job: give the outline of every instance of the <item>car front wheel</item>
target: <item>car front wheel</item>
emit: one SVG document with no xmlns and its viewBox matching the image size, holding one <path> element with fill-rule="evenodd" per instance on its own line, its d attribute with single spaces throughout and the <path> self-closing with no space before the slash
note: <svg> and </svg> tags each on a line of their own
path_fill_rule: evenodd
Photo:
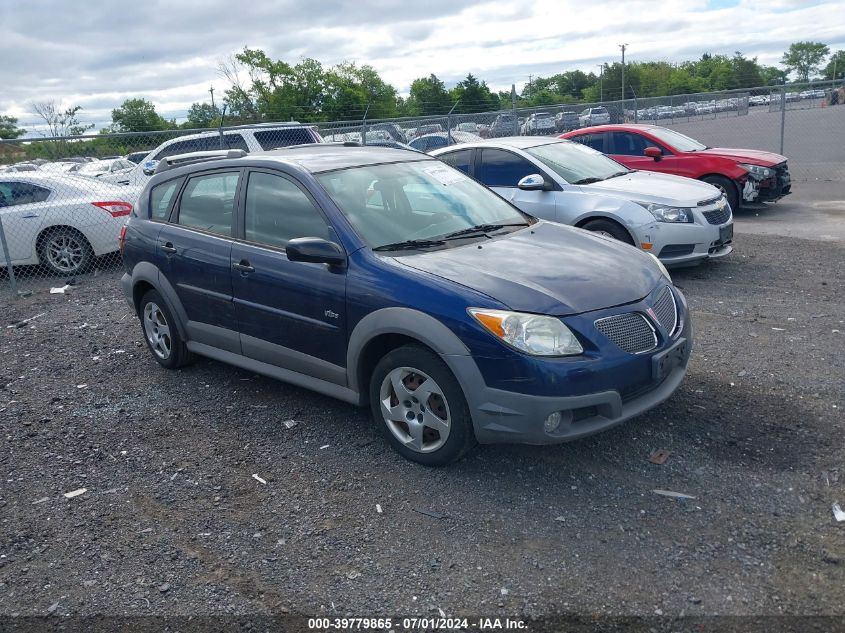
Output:
<svg viewBox="0 0 845 633">
<path fill-rule="evenodd" d="M 633 241 L 627 231 L 620 225 L 613 221 L 605 219 L 596 219 L 588 222 L 581 227 L 586 230 L 594 232 L 604 236 L 613 238 L 628 244 L 633 245 Z"/>
<path fill-rule="evenodd" d="M 370 386 L 370 401 L 374 419 L 393 448 L 407 459 L 428 466 L 440 466 L 456 461 L 476 444 L 470 412 L 461 387 L 451 371 L 435 353 L 421 346 L 407 345 L 391 351 L 380 360 L 372 375 Z"/>
</svg>

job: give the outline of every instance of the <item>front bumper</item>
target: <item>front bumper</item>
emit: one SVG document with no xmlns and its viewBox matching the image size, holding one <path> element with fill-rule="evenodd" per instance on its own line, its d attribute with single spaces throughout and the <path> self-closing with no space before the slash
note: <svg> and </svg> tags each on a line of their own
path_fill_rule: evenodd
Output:
<svg viewBox="0 0 845 633">
<path fill-rule="evenodd" d="M 651 223 L 634 232 L 643 234 L 634 236 L 640 241 L 653 244 L 649 252 L 656 255 L 667 267 L 691 265 L 707 260 L 726 256 L 732 251 L 733 229 L 733 217 L 720 224 L 709 224 L 702 214 L 697 213 L 695 224 L 678 224 L 658 222 Z"/>
<path fill-rule="evenodd" d="M 558 385 L 557 391 L 567 391 L 568 395 L 541 395 L 534 393 L 517 392 L 489 386 L 485 381 L 473 356 L 450 356 L 445 359 L 459 378 L 471 410 L 476 438 L 481 443 L 555 444 L 574 440 L 609 429 L 656 406 L 671 396 L 683 380 L 692 347 L 692 329 L 688 314 L 684 308 L 682 331 L 649 354 L 627 354 L 627 359 L 608 363 L 608 374 L 626 377 L 614 385 L 602 380 L 578 380 L 584 377 L 582 368 L 568 373 L 550 363 L 540 381 Z M 562 421 L 554 431 L 548 433 L 544 428 L 545 419 L 554 412 L 560 412 Z M 584 393 L 573 393 L 572 384 L 582 385 Z M 590 391 L 587 387 L 603 383 L 597 391 Z"/>
</svg>

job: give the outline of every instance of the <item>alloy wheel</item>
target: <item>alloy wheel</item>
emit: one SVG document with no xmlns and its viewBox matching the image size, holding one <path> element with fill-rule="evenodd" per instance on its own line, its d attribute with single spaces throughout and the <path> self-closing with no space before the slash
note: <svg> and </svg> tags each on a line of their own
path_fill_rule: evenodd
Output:
<svg viewBox="0 0 845 633">
<path fill-rule="evenodd" d="M 85 258 L 85 245 L 80 238 L 72 234 L 64 233 L 59 233 L 50 237 L 46 245 L 46 252 L 49 263 L 54 269 L 63 273 L 74 273 L 78 271 L 82 264 Z"/>
<path fill-rule="evenodd" d="M 165 361 L 171 355 L 172 342 L 170 328 L 166 318 L 160 307 L 155 302 L 149 302 L 144 306 L 143 321 L 144 331 L 150 346 L 154 354 Z"/>
<path fill-rule="evenodd" d="M 380 408 L 384 421 L 393 435 L 409 449 L 422 453 L 430 453 L 442 447 L 448 438 L 451 426 L 451 418 L 448 403 L 442 389 L 429 375 L 410 367 L 397 367 L 386 375 L 380 387 Z"/>
</svg>

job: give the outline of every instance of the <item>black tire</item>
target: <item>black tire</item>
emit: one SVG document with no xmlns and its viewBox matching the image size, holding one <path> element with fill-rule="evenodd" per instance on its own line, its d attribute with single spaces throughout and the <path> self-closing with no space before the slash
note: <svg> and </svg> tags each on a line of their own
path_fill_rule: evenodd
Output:
<svg viewBox="0 0 845 633">
<path fill-rule="evenodd" d="M 53 274 L 67 277 L 89 272 L 94 261 L 94 252 L 86 237 L 79 231 L 71 227 L 52 227 L 47 229 L 39 236 L 37 250 L 40 263 L 48 269 Z"/>
<path fill-rule="evenodd" d="M 724 193 L 731 208 L 732 212 L 738 211 L 740 207 L 739 192 L 735 183 L 726 177 L 715 175 L 703 177 L 703 181 L 716 187 Z"/>
<path fill-rule="evenodd" d="M 634 246 L 633 240 L 628 232 L 620 225 L 614 221 L 605 219 L 596 219 L 588 222 L 580 227 L 586 230 L 606 234 L 620 241 Z"/>
<path fill-rule="evenodd" d="M 406 345 L 389 352 L 377 364 L 371 377 L 369 386 L 371 409 L 374 420 L 393 448 L 406 459 L 428 466 L 442 466 L 459 460 L 476 445 L 470 412 L 462 388 L 446 364 L 435 353 L 419 345 Z M 426 379 L 431 378 L 442 393 L 443 401 L 437 401 L 441 394 L 435 394 L 422 403 L 415 399 L 413 404 L 434 415 L 439 411 L 438 418 L 445 414 L 448 419 L 448 434 L 444 442 L 438 431 L 422 425 L 421 438 L 428 431 L 431 447 L 442 441 L 442 445 L 427 452 L 422 452 L 401 441 L 396 433 L 406 431 L 409 438 L 411 432 L 407 422 L 390 423 L 382 413 L 382 388 L 388 377 L 394 371 L 414 370 L 406 378 L 411 396 L 425 384 L 425 380 L 413 387 L 420 374 L 424 374 Z M 392 381 L 386 386 L 389 391 L 386 399 L 391 403 L 397 394 L 392 389 Z M 400 403 L 397 397 L 395 407 L 399 407 Z M 404 423 L 405 429 L 400 427 Z"/>
<path fill-rule="evenodd" d="M 150 290 L 143 295 L 139 307 L 139 316 L 144 339 L 154 359 L 162 366 L 168 369 L 176 369 L 190 363 L 193 359 L 193 355 L 188 349 L 178 330 L 170 308 L 157 290 Z M 165 344 L 161 339 L 163 335 L 158 338 L 158 344 L 154 341 L 155 337 L 152 331 L 148 332 L 150 325 L 147 320 L 149 316 L 153 322 L 159 324 L 154 333 L 159 334 L 163 332 L 161 327 L 162 321 L 167 330 L 167 337 L 170 341 L 166 344 L 167 354 L 162 353 Z"/>
</svg>

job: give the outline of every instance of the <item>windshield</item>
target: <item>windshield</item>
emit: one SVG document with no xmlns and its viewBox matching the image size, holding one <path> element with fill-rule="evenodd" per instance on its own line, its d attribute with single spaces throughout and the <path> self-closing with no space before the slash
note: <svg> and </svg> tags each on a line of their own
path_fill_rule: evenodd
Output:
<svg viewBox="0 0 845 633">
<path fill-rule="evenodd" d="M 663 142 L 677 150 L 683 152 L 691 152 L 704 150 L 708 148 L 699 142 L 687 136 L 672 130 L 665 128 L 655 127 L 647 131 Z"/>
<path fill-rule="evenodd" d="M 483 225 L 527 224 L 525 216 L 498 196 L 461 172 L 438 161 L 418 161 L 351 168 L 316 175 L 317 179 L 350 221 L 360 236 L 373 248 L 415 240 L 435 240 L 455 232 Z M 457 246 L 467 242 L 455 241 L 447 244 Z"/>
<path fill-rule="evenodd" d="M 557 174 L 567 182 L 573 184 L 586 184 L 629 172 L 627 168 L 599 152 L 580 143 L 562 141 L 536 146 L 524 150 Z"/>
</svg>

